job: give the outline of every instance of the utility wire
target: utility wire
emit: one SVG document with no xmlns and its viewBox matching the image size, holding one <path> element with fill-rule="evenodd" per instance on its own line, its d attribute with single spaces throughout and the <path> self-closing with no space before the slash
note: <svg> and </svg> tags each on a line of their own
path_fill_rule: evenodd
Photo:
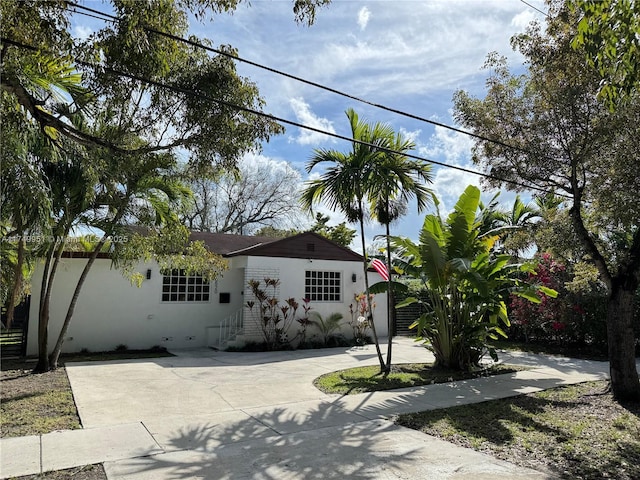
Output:
<svg viewBox="0 0 640 480">
<path fill-rule="evenodd" d="M 322 134 L 331 137 L 368 147 L 388 153 L 402 155 L 409 158 L 452 169 L 490 179 L 511 184 L 520 187 L 545 193 L 551 193 L 569 198 L 565 195 L 555 193 L 548 189 L 534 185 L 507 179 L 490 174 L 480 172 L 459 166 L 453 165 L 419 156 L 379 146 L 372 143 L 352 138 L 306 125 L 290 120 L 229 102 L 210 96 L 205 93 L 168 84 L 112 68 L 76 59 L 77 64 L 90 68 L 99 69 L 117 76 L 128 78 L 139 82 L 206 100 L 238 110 L 265 118 L 277 122 Z M 21 48 L 37 52 L 41 50 L 36 47 L 2 37 L 1 41 Z"/>
<path fill-rule="evenodd" d="M 312 81 L 266 66 L 219 49 L 214 48 L 192 40 L 188 39 L 155 29 L 151 27 L 143 26 L 146 31 L 177 41 L 185 43 L 194 47 L 203 49 L 207 51 L 231 58 L 235 60 L 294 80 L 341 96 L 349 99 L 415 120 L 423 122 L 498 145 L 507 148 L 520 151 L 526 153 L 530 153 L 527 149 L 465 130 L 390 107 L 370 101 Z M 74 7 L 107 17 L 101 20 L 115 22 L 120 19 L 116 16 L 69 1 L 67 4 Z M 77 14 L 96 17 L 76 10 Z"/>
<path fill-rule="evenodd" d="M 520 0 L 521 2 L 522 3 L 536 11 L 542 14 L 546 17 L 548 18 L 549 17 L 549 13 L 543 11 L 531 4 L 524 0 Z"/>
</svg>

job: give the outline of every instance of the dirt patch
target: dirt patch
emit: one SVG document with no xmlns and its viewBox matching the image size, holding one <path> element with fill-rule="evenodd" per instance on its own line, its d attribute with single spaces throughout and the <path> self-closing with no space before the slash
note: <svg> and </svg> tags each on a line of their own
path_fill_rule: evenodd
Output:
<svg viewBox="0 0 640 480">
<path fill-rule="evenodd" d="M 38 479 L 47 480 L 108 480 L 102 464 L 99 464 L 79 467 L 40 474 L 18 477 L 13 480 L 34 480 Z"/>
</svg>

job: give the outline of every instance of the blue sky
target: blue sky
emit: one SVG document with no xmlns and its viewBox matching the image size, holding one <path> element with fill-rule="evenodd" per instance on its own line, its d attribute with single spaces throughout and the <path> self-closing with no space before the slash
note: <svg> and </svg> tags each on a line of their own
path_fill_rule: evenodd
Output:
<svg viewBox="0 0 640 480">
<path fill-rule="evenodd" d="M 486 73 L 481 68 L 488 53 L 494 51 L 507 57 L 513 70 L 522 69 L 523 58 L 511 49 L 509 41 L 512 35 L 523 31 L 530 20 L 544 20 L 543 15 L 519 0 L 342 1 L 338 0 L 317 12 L 315 25 L 308 27 L 294 23 L 291 1 L 252 0 L 250 5 L 242 3 L 232 15 L 216 15 L 212 21 L 191 23 L 191 33 L 210 40 L 214 45 L 229 44 L 237 48 L 240 56 L 383 105 L 448 124 L 453 124 L 451 113 L 453 93 L 460 88 L 482 97 Z M 356 102 L 239 62 L 238 72 L 256 82 L 266 102 L 265 110 L 275 115 L 326 130 L 349 136 L 349 127 L 344 111 L 351 106 L 364 120 L 385 122 L 412 138 L 417 145 L 416 154 L 438 161 L 469 167 L 471 140 L 465 136 Z M 303 168 L 316 147 L 348 151 L 349 143 L 289 126 L 285 134 L 265 143 L 261 154 L 247 157 L 250 162 L 286 161 L 301 172 L 302 182 L 308 178 Z M 446 211 L 468 184 L 479 184 L 479 177 L 450 169 L 435 167 L 433 186 Z M 415 238 L 422 223 L 421 216 L 412 208 L 406 217 L 393 226 L 393 233 Z M 93 20 L 78 16 L 72 20 L 77 36 L 84 36 L 99 27 Z M 368 242 L 383 229 L 369 224 L 366 233 Z M 100 9 L 108 8 L 102 2 L 86 1 L 85 5 Z M 529 4 L 544 11 L 545 6 L 542 0 L 528 0 Z M 504 192 L 501 198 L 509 204 L 515 195 Z M 337 213 L 328 212 L 335 224 L 342 220 Z"/>
</svg>

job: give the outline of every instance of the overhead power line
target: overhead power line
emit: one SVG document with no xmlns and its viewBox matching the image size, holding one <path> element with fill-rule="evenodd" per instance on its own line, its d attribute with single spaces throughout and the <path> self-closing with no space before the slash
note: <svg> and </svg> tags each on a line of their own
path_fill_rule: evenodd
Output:
<svg viewBox="0 0 640 480">
<path fill-rule="evenodd" d="M 524 0 L 520 0 L 521 2 L 522 3 L 536 11 L 542 14 L 547 17 L 549 17 L 549 13 L 542 10 L 541 10 L 533 5 Z"/>
<path fill-rule="evenodd" d="M 538 191 L 544 193 L 552 193 L 562 196 L 548 189 L 534 185 L 507 179 L 494 175 L 480 172 L 460 166 L 453 165 L 412 154 L 398 151 L 342 135 L 299 123 L 295 121 L 276 116 L 210 96 L 205 93 L 165 83 L 112 68 L 76 59 L 77 64 L 90 68 L 97 68 L 114 75 L 127 78 L 150 85 L 186 95 L 192 96 L 265 118 L 277 122 L 289 125 L 349 142 L 369 147 L 389 153 L 403 156 L 447 168 L 510 184 L 530 190 Z M 43 51 L 37 47 L 2 37 L 1 41 L 18 47 L 33 51 Z"/>
<path fill-rule="evenodd" d="M 173 40 L 185 43 L 191 46 L 224 56 L 235 60 L 276 74 L 335 94 L 370 106 L 422 122 L 436 126 L 481 140 L 496 144 L 503 147 L 524 152 L 529 153 L 525 148 L 509 144 L 500 140 L 491 138 L 433 120 L 370 101 L 319 83 L 267 66 L 189 39 L 155 29 L 147 26 L 143 26 L 144 30 Z M 113 15 L 78 4 L 74 2 L 67 2 L 70 6 L 105 17 L 100 19 L 104 21 L 115 22 L 120 19 Z M 94 18 L 98 17 L 80 11 L 76 11 L 77 14 L 90 16 Z"/>
</svg>

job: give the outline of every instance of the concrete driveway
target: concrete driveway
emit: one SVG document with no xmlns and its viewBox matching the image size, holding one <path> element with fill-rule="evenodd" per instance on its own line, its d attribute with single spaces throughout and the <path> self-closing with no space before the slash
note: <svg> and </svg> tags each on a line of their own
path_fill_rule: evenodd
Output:
<svg viewBox="0 0 640 480">
<path fill-rule="evenodd" d="M 375 365 L 377 361 L 374 346 L 360 348 L 258 353 L 226 353 L 206 349 L 173 352 L 175 357 L 129 361 L 67 364 L 67 370 L 84 430 L 69 433 L 68 452 L 87 450 L 87 455 L 67 459 L 63 465 L 82 465 L 83 459 L 103 458 L 109 479 L 146 480 L 188 478 L 227 479 L 289 479 L 326 478 L 397 479 L 542 479 L 554 476 L 519 467 L 394 424 L 390 419 L 393 415 L 511 396 L 582 381 L 606 378 L 607 364 L 520 354 L 503 355 L 510 362 L 534 365 L 536 369 L 508 375 L 393 391 L 345 396 L 324 394 L 311 385 L 314 378 L 323 373 L 360 365 Z M 394 363 L 431 362 L 429 351 L 409 339 L 394 338 Z M 92 435 L 92 448 L 83 440 Z M 102 456 L 89 456 L 97 450 Z"/>
<path fill-rule="evenodd" d="M 362 365 L 374 365 L 378 363 L 375 348 L 370 345 L 363 347 L 277 352 L 219 352 L 209 349 L 171 351 L 177 356 L 149 359 L 116 361 L 101 363 L 91 362 L 71 364 L 67 370 L 82 423 L 85 428 L 132 422 L 189 418 L 217 413 L 322 400 L 330 401 L 340 396 L 324 394 L 313 386 L 312 381 L 321 374 Z M 430 362 L 434 357 L 423 347 L 409 339 L 401 338 L 394 341 L 393 363 Z"/>
</svg>

